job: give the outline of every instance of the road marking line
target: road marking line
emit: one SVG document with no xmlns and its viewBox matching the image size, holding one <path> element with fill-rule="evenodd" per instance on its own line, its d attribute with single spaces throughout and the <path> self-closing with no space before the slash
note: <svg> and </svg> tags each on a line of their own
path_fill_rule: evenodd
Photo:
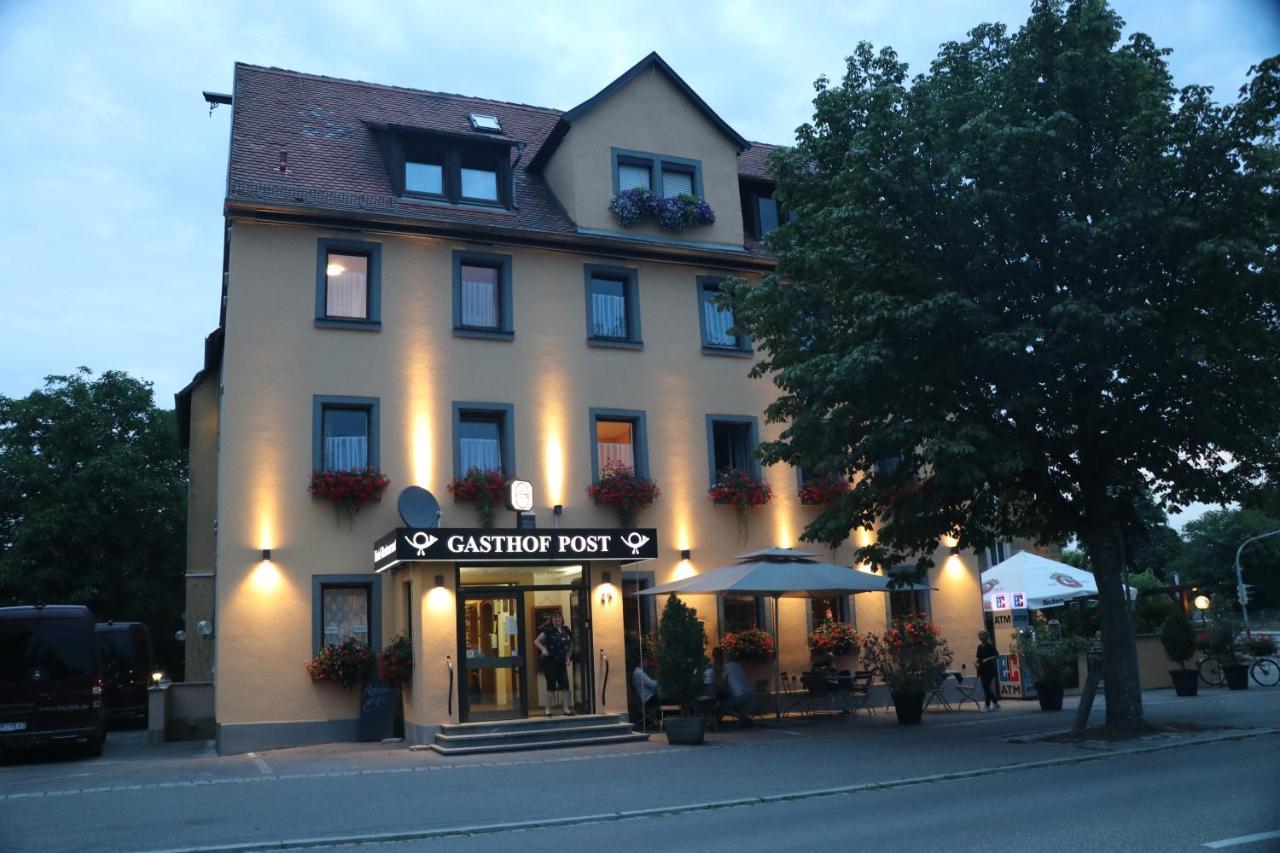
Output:
<svg viewBox="0 0 1280 853">
<path fill-rule="evenodd" d="M 263 759 L 254 752 L 246 753 L 250 759 L 257 767 L 260 772 L 263 776 L 271 776 L 275 775 L 271 769 Z"/>
<path fill-rule="evenodd" d="M 1032 770 L 1106 760 L 1113 757 L 1164 751 L 1178 747 L 1280 734 L 1280 729 L 1273 728 L 1172 744 L 1168 743 L 1120 751 L 1066 757 L 899 779 L 804 791 L 623 811 L 504 823 L 483 824 L 383 833 L 373 833 L 313 838 L 284 839 L 206 846 L 170 848 L 152 853 L 221 853 L 225 851 L 253 851 L 417 841 L 584 825 L 773 804 L 857 794 L 950 781 L 966 780 L 1024 770 Z"/>
<path fill-rule="evenodd" d="M 1265 840 L 1280 838 L 1280 830 L 1276 830 L 1204 843 L 1202 846 L 1209 848 L 1223 848 L 1243 845 Z"/>
<path fill-rule="evenodd" d="M 794 736 L 801 736 L 801 733 L 789 730 L 779 729 L 772 729 L 779 733 Z"/>
</svg>

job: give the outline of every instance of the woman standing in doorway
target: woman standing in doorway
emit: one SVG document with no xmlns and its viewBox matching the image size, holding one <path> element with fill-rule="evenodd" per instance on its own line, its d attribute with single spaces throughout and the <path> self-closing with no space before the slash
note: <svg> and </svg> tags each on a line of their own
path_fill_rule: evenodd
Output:
<svg viewBox="0 0 1280 853">
<path fill-rule="evenodd" d="M 534 644 L 541 654 L 541 666 L 546 682 L 546 691 L 544 695 L 544 712 L 546 717 L 551 717 L 551 707 L 556 693 L 560 694 L 564 715 L 573 715 L 570 705 L 570 692 L 567 665 L 572 646 L 572 634 L 564 625 L 562 614 L 556 611 L 535 639 Z"/>
</svg>

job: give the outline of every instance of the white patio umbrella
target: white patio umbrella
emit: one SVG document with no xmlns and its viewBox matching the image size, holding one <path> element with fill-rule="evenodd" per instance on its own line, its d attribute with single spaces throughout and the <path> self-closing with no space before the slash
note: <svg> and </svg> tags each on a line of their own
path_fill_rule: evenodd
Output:
<svg viewBox="0 0 1280 853">
<path fill-rule="evenodd" d="M 1026 608 L 1041 609 L 1062 606 L 1068 601 L 1097 595 L 1098 591 L 1094 577 L 1090 572 L 1028 552 L 1022 551 L 981 573 L 983 605 L 986 610 L 992 610 L 995 596 L 1000 593 L 1023 593 L 1026 597 Z M 1132 590 L 1126 590 L 1131 597 Z"/>
<path fill-rule="evenodd" d="M 709 570 L 697 575 L 639 591 L 636 595 L 691 594 L 716 594 L 737 593 L 769 596 L 774 599 L 774 625 L 775 649 L 774 663 L 776 717 L 781 718 L 777 695 L 780 688 L 779 665 L 780 646 L 778 635 L 778 600 L 782 597 L 811 597 L 815 595 L 853 594 L 873 591 L 886 592 L 890 590 L 888 578 L 842 566 L 815 561 L 813 553 L 787 548 L 769 548 L 734 557 L 742 562 Z M 925 590 L 925 586 L 911 585 L 898 588 Z"/>
</svg>

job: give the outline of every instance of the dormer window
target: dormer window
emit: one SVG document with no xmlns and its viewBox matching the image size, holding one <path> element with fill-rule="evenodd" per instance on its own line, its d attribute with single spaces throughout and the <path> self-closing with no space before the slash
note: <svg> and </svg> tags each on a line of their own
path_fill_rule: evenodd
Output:
<svg viewBox="0 0 1280 853">
<path fill-rule="evenodd" d="M 612 152 L 613 162 L 613 190 L 615 194 L 638 188 L 669 198 L 681 195 L 688 195 L 702 198 L 701 161 L 676 157 L 624 150 L 615 148 Z"/>
<path fill-rule="evenodd" d="M 471 126 L 476 130 L 481 132 L 498 133 L 503 132 L 498 118 L 492 115 L 478 114 L 473 113 L 469 115 Z"/>
<path fill-rule="evenodd" d="M 390 135 L 387 141 L 387 157 L 397 192 L 405 196 L 456 204 L 492 206 L 509 206 L 511 188 L 510 147 L 508 142 L 494 139 L 469 139 L 457 136 L 404 132 Z"/>
<path fill-rule="evenodd" d="M 797 217 L 794 213 L 783 210 L 773 196 L 773 190 L 769 185 L 743 182 L 741 195 L 744 224 L 744 231 L 758 239 L 762 240 L 781 225 L 796 221 Z"/>
</svg>

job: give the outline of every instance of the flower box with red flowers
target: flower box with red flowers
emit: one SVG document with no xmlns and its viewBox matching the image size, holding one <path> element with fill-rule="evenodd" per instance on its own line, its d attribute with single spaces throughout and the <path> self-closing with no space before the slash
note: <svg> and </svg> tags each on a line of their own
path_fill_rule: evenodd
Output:
<svg viewBox="0 0 1280 853">
<path fill-rule="evenodd" d="M 506 478 L 500 470 L 471 467 L 465 474 L 450 481 L 447 487 L 456 500 L 476 503 L 482 526 L 490 529 L 493 525 L 495 508 L 503 503 Z"/>
<path fill-rule="evenodd" d="M 349 521 L 364 504 L 379 501 L 389 484 L 389 478 L 374 468 L 343 470 L 326 470 L 313 472 L 308 490 L 314 498 L 332 501 L 339 520 L 345 518 Z"/>
<path fill-rule="evenodd" d="M 637 513 L 652 505 L 661 492 L 655 481 L 637 475 L 632 467 L 616 462 L 606 465 L 597 482 L 587 487 L 587 493 L 596 504 L 613 508 L 617 514 L 619 527 L 631 527 L 635 525 Z"/>
<path fill-rule="evenodd" d="M 735 632 L 726 632 L 718 645 L 729 658 L 739 661 L 767 661 L 773 658 L 775 651 L 775 643 L 772 635 L 756 626 Z"/>
<path fill-rule="evenodd" d="M 847 479 L 831 476 L 819 476 L 806 479 L 799 488 L 798 493 L 802 505 L 825 505 L 848 492 L 850 487 Z"/>
<path fill-rule="evenodd" d="M 340 643 L 327 645 L 321 648 L 314 658 L 306 664 L 307 671 L 313 681 L 319 682 L 326 681 L 336 683 L 348 690 L 360 684 L 374 663 L 374 657 L 369 648 L 355 639 L 349 637 Z"/>
<path fill-rule="evenodd" d="M 857 650 L 861 642 L 861 637 L 851 624 L 825 619 L 810 633 L 810 643 L 814 656 L 830 655 L 835 656 L 848 654 Z"/>
</svg>

